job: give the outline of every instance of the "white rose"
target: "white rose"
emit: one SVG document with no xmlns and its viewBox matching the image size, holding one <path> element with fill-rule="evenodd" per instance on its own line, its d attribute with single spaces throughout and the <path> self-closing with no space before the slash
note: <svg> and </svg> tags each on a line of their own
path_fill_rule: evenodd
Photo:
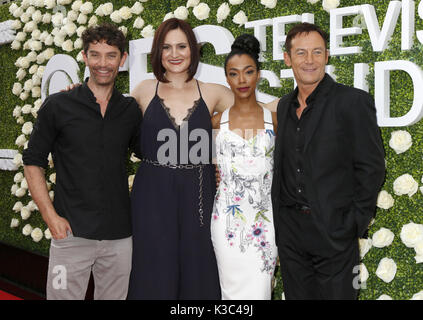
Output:
<svg viewBox="0 0 423 320">
<path fill-rule="evenodd" d="M 50 48 L 47 48 L 43 53 L 47 61 L 48 60 L 50 59 L 54 56 L 55 52 L 54 54 L 54 49 Z"/>
<path fill-rule="evenodd" d="M 119 11 L 115 11 L 110 15 L 110 19 L 114 22 L 117 23 L 121 23 L 122 21 L 122 19 L 119 13 Z"/>
<path fill-rule="evenodd" d="M 86 15 L 90 14 L 93 10 L 93 4 L 90 2 L 86 2 L 84 3 L 80 6 L 79 10 L 82 14 Z"/>
<path fill-rule="evenodd" d="M 132 153 L 130 159 L 133 163 L 140 162 L 141 160 L 139 158 L 138 159 L 134 153 Z"/>
<path fill-rule="evenodd" d="M 27 58 L 29 62 L 34 62 L 36 60 L 37 54 L 36 52 L 31 51 L 31 53 L 30 51 L 26 57 L 26 60 Z"/>
<path fill-rule="evenodd" d="M 241 9 L 233 18 L 233 22 L 241 26 L 242 25 L 244 25 L 248 20 L 248 19 L 245 13 Z"/>
<path fill-rule="evenodd" d="M 51 201 L 54 201 L 54 191 L 50 191 L 49 194 L 49 198 L 50 196 Z"/>
<path fill-rule="evenodd" d="M 56 173 L 52 173 L 49 177 L 49 181 L 51 181 L 54 185 L 56 182 Z"/>
<path fill-rule="evenodd" d="M 76 32 L 77 28 L 76 24 L 72 22 L 67 23 L 64 27 L 63 26 L 64 30 L 68 36 L 71 36 Z"/>
<path fill-rule="evenodd" d="M 23 189 L 27 190 L 28 188 L 28 186 L 26 178 L 22 178 L 24 179 L 21 181 L 21 183 L 20 187 Z"/>
<path fill-rule="evenodd" d="M 412 222 L 402 226 L 400 237 L 402 241 L 407 247 L 412 248 L 418 243 L 423 240 L 423 225 L 421 224 L 416 224 Z"/>
<path fill-rule="evenodd" d="M 19 99 L 23 101 L 24 101 L 29 97 L 29 93 L 27 92 L 23 92 L 19 95 Z"/>
<path fill-rule="evenodd" d="M 275 7 L 277 3 L 277 0 L 261 0 L 261 4 L 270 9 L 276 8 Z"/>
<path fill-rule="evenodd" d="M 200 2 L 200 0 L 188 0 L 186 6 L 187 8 L 192 7 L 193 7 L 197 6 Z"/>
<path fill-rule="evenodd" d="M 25 114 L 29 114 L 31 111 L 31 105 L 27 104 L 25 105 L 21 108 L 22 113 Z"/>
<path fill-rule="evenodd" d="M 19 8 L 16 9 L 13 13 L 13 17 L 18 18 L 19 18 L 24 14 L 23 9 L 19 7 Z"/>
<path fill-rule="evenodd" d="M 412 296 L 411 300 L 423 300 L 423 290 L 417 293 Z"/>
<path fill-rule="evenodd" d="M 135 176 L 136 175 L 130 175 L 128 178 L 128 183 L 129 189 L 131 192 L 133 184 Z"/>
<path fill-rule="evenodd" d="M 22 233 L 26 236 L 30 235 L 33 230 L 32 226 L 29 224 L 27 224 L 27 226 L 26 224 L 22 230 Z"/>
<path fill-rule="evenodd" d="M 32 77 L 32 80 L 35 87 L 32 90 L 33 92 L 37 90 L 36 87 L 40 86 L 41 84 L 41 78 L 36 74 L 35 73 Z"/>
<path fill-rule="evenodd" d="M 194 7 L 193 12 L 194 16 L 199 20 L 204 20 L 208 18 L 209 16 L 210 9 L 208 5 L 205 3 L 199 3 L 198 5 Z"/>
<path fill-rule="evenodd" d="M 47 9 L 53 9 L 56 5 L 56 1 L 54 0 L 44 0 L 44 4 Z"/>
<path fill-rule="evenodd" d="M 76 59 L 78 62 L 83 62 L 84 61 L 83 58 L 82 51 L 80 51 L 77 56 Z"/>
<path fill-rule="evenodd" d="M 26 23 L 30 20 L 31 14 L 30 14 L 26 12 L 24 12 L 20 17 L 20 21 L 24 23 Z"/>
<path fill-rule="evenodd" d="M 376 275 L 385 282 L 387 283 L 391 282 L 394 278 L 397 270 L 397 265 L 392 259 L 384 257 L 379 263 L 378 267 L 376 271 Z"/>
<path fill-rule="evenodd" d="M 22 129 L 22 133 L 26 135 L 30 135 L 31 134 L 33 129 L 33 125 L 32 122 L 27 122 L 23 125 Z"/>
<path fill-rule="evenodd" d="M 32 98 L 37 98 L 41 97 L 41 87 L 37 86 L 36 86 L 32 88 L 31 93 Z"/>
<path fill-rule="evenodd" d="M 105 16 L 106 15 L 111 15 L 113 11 L 113 4 L 109 2 L 110 3 L 105 3 L 102 8 L 102 10 Z"/>
<path fill-rule="evenodd" d="M 103 9 L 103 5 L 101 5 L 96 9 L 95 14 L 101 17 L 105 16 Z"/>
<path fill-rule="evenodd" d="M 131 18 L 132 17 L 132 13 L 130 8 L 126 6 L 123 6 L 123 7 L 119 9 L 119 13 L 123 20 L 127 20 Z"/>
<path fill-rule="evenodd" d="M 91 27 L 98 24 L 98 20 L 97 16 L 93 16 L 89 19 L 88 23 L 88 27 Z"/>
<path fill-rule="evenodd" d="M 168 13 L 164 16 L 163 21 L 165 21 L 169 19 L 174 18 L 174 16 L 173 12 L 170 12 Z"/>
<path fill-rule="evenodd" d="M 54 42 L 55 46 L 59 47 L 63 49 L 62 46 L 64 42 L 64 38 L 62 36 L 58 35 L 57 34 L 54 38 Z"/>
<path fill-rule="evenodd" d="M 323 0 L 322 2 L 322 6 L 324 10 L 328 12 L 332 9 L 334 9 L 338 7 L 340 3 L 340 0 Z"/>
<path fill-rule="evenodd" d="M 50 240 L 52 237 L 51 232 L 48 227 L 44 232 L 44 237 L 48 240 Z"/>
<path fill-rule="evenodd" d="M 17 96 L 21 93 L 23 89 L 21 83 L 17 82 L 15 83 L 14 84 L 12 89 L 12 93 Z"/>
<path fill-rule="evenodd" d="M 18 30 L 22 28 L 22 24 L 20 20 L 14 20 L 11 26 L 12 29 L 14 30 Z"/>
<path fill-rule="evenodd" d="M 22 172 L 17 172 L 19 173 L 15 174 L 14 178 L 14 182 L 16 183 L 20 183 L 23 180 L 24 176 Z"/>
<path fill-rule="evenodd" d="M 12 186 L 10 191 L 12 195 L 15 195 L 17 190 L 19 189 L 19 186 L 16 184 L 12 185 Z"/>
<path fill-rule="evenodd" d="M 15 106 L 14 110 L 13 111 L 13 116 L 16 118 L 21 116 L 22 108 L 19 106 Z"/>
<path fill-rule="evenodd" d="M 415 194 L 418 188 L 418 184 L 411 175 L 407 174 L 404 174 L 396 179 L 393 184 L 393 188 L 396 195 L 403 195 L 408 194 L 409 198 L 410 197 Z"/>
<path fill-rule="evenodd" d="M 83 45 L 83 42 L 81 38 L 79 38 L 76 40 L 75 41 L 73 45 L 75 49 L 81 49 Z"/>
<path fill-rule="evenodd" d="M 375 232 L 372 238 L 372 243 L 374 247 L 381 248 L 388 246 L 391 244 L 394 238 L 394 233 L 388 229 L 384 228 L 382 228 Z"/>
<path fill-rule="evenodd" d="M 46 46 L 50 46 L 52 45 L 54 41 L 54 37 L 52 35 L 48 35 L 44 42 Z"/>
<path fill-rule="evenodd" d="M 381 192 L 380 190 L 377 200 L 377 207 L 384 209 L 390 209 L 394 204 L 394 200 L 393 198 L 387 191 L 383 190 Z"/>
<path fill-rule="evenodd" d="M 52 16 L 51 22 L 52 22 L 54 27 L 57 27 L 62 25 L 63 21 L 64 18 L 62 13 L 60 12 L 58 12 Z"/>
<path fill-rule="evenodd" d="M 24 78 L 26 75 L 27 74 L 25 70 L 21 68 L 20 67 L 16 73 L 16 77 L 20 82 L 23 78 L 24 80 Z"/>
<path fill-rule="evenodd" d="M 189 13 L 187 8 L 183 6 L 179 6 L 174 12 L 174 14 L 175 18 L 183 20 L 185 20 L 189 17 L 188 16 Z"/>
<path fill-rule="evenodd" d="M 131 12 L 136 15 L 138 15 L 143 12 L 144 9 L 142 4 L 140 2 L 136 2 L 131 8 Z"/>
<path fill-rule="evenodd" d="M 73 2 L 71 8 L 73 9 L 71 10 L 78 11 L 79 11 L 82 5 L 83 4 L 81 0 L 78 0 Z"/>
<path fill-rule="evenodd" d="M 87 16 L 85 14 L 81 13 L 80 13 L 77 19 L 77 23 L 80 24 L 86 24 L 88 20 Z"/>
<path fill-rule="evenodd" d="M 23 207 L 23 205 L 21 201 L 19 201 L 15 203 L 12 210 L 15 212 L 20 212 Z"/>
<path fill-rule="evenodd" d="M 229 0 L 229 3 L 232 5 L 238 5 L 243 3 L 245 1 L 243 0 Z"/>
<path fill-rule="evenodd" d="M 72 40 L 69 39 L 67 40 L 66 41 L 62 43 L 62 49 L 67 52 L 69 52 L 73 51 L 73 44 Z"/>
<path fill-rule="evenodd" d="M 13 2 L 9 7 L 9 13 L 13 15 L 13 13 L 17 8 L 18 10 L 18 8 L 17 4 Z"/>
<path fill-rule="evenodd" d="M 230 10 L 229 6 L 226 2 L 222 4 L 218 8 L 216 16 L 217 18 L 217 22 L 220 23 L 227 18 L 230 12 Z"/>
<path fill-rule="evenodd" d="M 38 68 L 38 66 L 39 65 L 35 64 L 33 65 L 32 65 L 28 71 L 29 73 L 33 75 L 37 72 Z"/>
<path fill-rule="evenodd" d="M 31 232 L 31 236 L 34 242 L 39 242 L 43 237 L 43 233 L 41 229 L 40 228 L 36 228 Z"/>
<path fill-rule="evenodd" d="M 78 37 L 81 37 L 83 32 L 88 28 L 84 26 L 79 26 L 76 31 Z"/>
<path fill-rule="evenodd" d="M 78 12 L 76 11 L 70 10 L 72 11 L 69 11 L 67 15 L 67 19 L 68 23 L 77 20 L 78 16 Z"/>
<path fill-rule="evenodd" d="M 21 31 L 20 33 L 19 31 L 16 35 L 15 40 L 22 42 L 25 41 L 27 33 L 26 35 L 26 33 Z"/>
<path fill-rule="evenodd" d="M 31 212 L 27 207 L 23 207 L 20 212 L 20 213 L 22 220 L 26 220 L 31 216 Z"/>
<path fill-rule="evenodd" d="M 22 154 L 19 153 L 15 155 L 13 159 L 13 163 L 18 166 L 22 166 L 23 165 L 22 158 Z"/>
<path fill-rule="evenodd" d="M 11 44 L 11 49 L 14 50 L 19 50 L 21 47 L 21 42 L 17 41 L 18 40 L 13 40 Z"/>
<path fill-rule="evenodd" d="M 365 283 L 368 279 L 369 277 L 369 273 L 366 267 L 362 262 L 360 265 L 360 281 L 361 283 Z"/>
<path fill-rule="evenodd" d="M 38 29 L 34 29 L 36 30 L 32 31 L 31 35 L 32 39 L 36 40 L 40 40 L 41 35 L 41 31 Z"/>
<path fill-rule="evenodd" d="M 19 147 L 23 147 L 27 140 L 26 139 L 25 135 L 23 134 L 19 136 L 18 136 L 15 142 L 15 144 Z"/>
<path fill-rule="evenodd" d="M 19 220 L 15 218 L 14 217 L 11 221 L 10 227 L 13 228 L 15 228 L 19 226 Z"/>
<path fill-rule="evenodd" d="M 24 27 L 23 26 L 23 31 L 29 33 L 33 32 L 36 28 L 37 30 L 37 24 L 33 21 L 29 21 L 31 22 L 26 23 Z"/>
<path fill-rule="evenodd" d="M 371 249 L 372 245 L 372 240 L 370 239 L 359 239 L 359 242 L 360 256 L 362 260 L 364 257 L 368 252 Z"/>
<path fill-rule="evenodd" d="M 141 32 L 142 37 L 146 38 L 150 37 L 154 37 L 154 33 L 155 31 L 152 25 L 147 25 L 146 28 L 145 26 Z"/>
<path fill-rule="evenodd" d="M 410 134 L 406 131 L 402 130 L 396 130 L 398 131 L 394 131 L 391 133 L 391 137 L 389 142 L 389 146 L 398 154 L 402 153 L 406 151 L 411 147 L 412 143 L 412 138 Z"/>
<path fill-rule="evenodd" d="M 135 19 L 133 27 L 137 29 L 142 29 L 144 25 L 145 22 L 144 21 L 141 17 L 139 17 Z"/>
<path fill-rule="evenodd" d="M 377 300 L 394 300 L 388 295 L 384 294 L 380 296 Z"/>
<path fill-rule="evenodd" d="M 35 0 L 34 3 L 35 6 L 40 8 L 44 7 L 44 0 Z"/>
<path fill-rule="evenodd" d="M 51 14 L 49 13 L 45 13 L 42 18 L 42 23 L 45 24 L 49 24 L 51 22 L 52 18 Z"/>
<path fill-rule="evenodd" d="M 414 248 L 416 252 L 417 255 L 423 255 L 423 240 L 421 240 L 415 244 Z"/>
<path fill-rule="evenodd" d="M 37 23 L 42 21 L 42 18 L 43 16 L 40 10 L 36 10 L 32 15 L 32 20 Z"/>
<path fill-rule="evenodd" d="M 126 38 L 128 30 L 126 26 L 120 26 L 118 29 L 122 31 L 122 32 L 125 36 Z"/>
<path fill-rule="evenodd" d="M 42 48 L 42 43 L 39 41 L 34 40 L 30 42 L 29 48 L 33 51 L 40 51 Z"/>
<path fill-rule="evenodd" d="M 32 212 L 39 209 L 38 208 L 38 207 L 32 199 L 31 202 L 30 200 L 26 207 Z"/>
</svg>

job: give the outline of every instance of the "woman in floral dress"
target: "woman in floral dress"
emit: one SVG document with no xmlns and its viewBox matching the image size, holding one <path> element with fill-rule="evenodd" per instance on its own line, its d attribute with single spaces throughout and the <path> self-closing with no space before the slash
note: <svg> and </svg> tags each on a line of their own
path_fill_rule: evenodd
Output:
<svg viewBox="0 0 423 320">
<path fill-rule="evenodd" d="M 258 58 L 260 47 L 256 38 L 250 35 L 244 34 L 235 39 L 232 49 L 225 62 L 225 75 L 235 97 L 234 105 L 222 113 L 218 113 L 212 118 L 213 128 L 219 130 L 216 139 L 216 156 L 221 179 L 216 195 L 212 214 L 211 231 L 212 240 L 217 261 L 223 300 L 271 299 L 271 284 L 276 264 L 277 252 L 273 223 L 273 217 L 270 193 L 272 180 L 273 156 L 276 122 L 276 114 L 271 112 L 257 104 L 255 91 L 260 75 Z"/>
</svg>

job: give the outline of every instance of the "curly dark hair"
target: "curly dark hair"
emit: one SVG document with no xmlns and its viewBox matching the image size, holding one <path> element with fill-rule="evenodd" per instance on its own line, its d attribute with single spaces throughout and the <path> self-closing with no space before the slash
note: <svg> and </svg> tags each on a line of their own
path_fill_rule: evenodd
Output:
<svg viewBox="0 0 423 320">
<path fill-rule="evenodd" d="M 83 32 L 81 37 L 83 42 L 83 49 L 86 54 L 90 43 L 94 43 L 104 40 L 109 46 L 116 46 L 120 51 L 122 55 L 125 51 L 127 46 L 127 40 L 125 36 L 121 30 L 115 25 L 110 23 L 105 23 L 88 28 Z"/>
<path fill-rule="evenodd" d="M 231 52 L 227 56 L 224 63 L 224 70 L 226 76 L 226 67 L 229 60 L 235 55 L 239 55 L 246 54 L 250 56 L 254 61 L 258 72 L 260 69 L 259 55 L 260 53 L 260 44 L 258 40 L 252 35 L 248 34 L 242 34 L 235 39 L 231 47 Z"/>
</svg>

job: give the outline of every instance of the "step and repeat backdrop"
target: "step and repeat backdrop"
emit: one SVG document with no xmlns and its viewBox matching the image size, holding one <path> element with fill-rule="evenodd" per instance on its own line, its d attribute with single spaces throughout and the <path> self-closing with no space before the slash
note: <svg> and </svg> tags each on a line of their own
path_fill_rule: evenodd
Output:
<svg viewBox="0 0 423 320">
<path fill-rule="evenodd" d="M 260 101 L 268 102 L 291 91 L 295 86 L 292 72 L 283 62 L 283 47 L 287 32 L 296 22 L 314 22 L 330 34 L 329 44 L 330 58 L 326 71 L 339 82 L 365 90 L 374 96 L 386 154 L 386 179 L 378 198 L 376 217 L 372 222 L 368 239 L 360 239 L 362 263 L 357 271 L 357 283 L 361 286 L 360 299 L 423 299 L 423 127 L 421 121 L 423 114 L 423 1 L 353 0 L 161 0 L 117 1 L 23 0 L 0 5 L 0 89 L 0 242 L 47 256 L 51 235 L 30 195 L 23 173 L 22 154 L 32 130 L 39 109 L 45 97 L 64 88 L 70 83 L 81 82 L 89 73 L 82 60 L 80 35 L 89 26 L 107 21 L 118 24 L 129 40 L 129 58 L 118 74 L 117 86 L 123 93 L 129 93 L 141 80 L 153 77 L 149 63 L 149 54 L 155 30 L 166 19 L 174 17 L 188 21 L 193 27 L 201 48 L 201 62 L 196 77 L 202 81 L 226 84 L 223 69 L 223 62 L 235 37 L 243 33 L 255 34 L 261 44 L 262 77 L 257 96 Z M 51 160 L 46 175 L 51 198 L 54 199 L 55 177 L 54 165 Z M 128 182 L 130 187 L 139 161 L 132 155 L 128 155 Z M 277 273 L 273 299 L 283 299 L 283 288 L 279 273 Z"/>
</svg>

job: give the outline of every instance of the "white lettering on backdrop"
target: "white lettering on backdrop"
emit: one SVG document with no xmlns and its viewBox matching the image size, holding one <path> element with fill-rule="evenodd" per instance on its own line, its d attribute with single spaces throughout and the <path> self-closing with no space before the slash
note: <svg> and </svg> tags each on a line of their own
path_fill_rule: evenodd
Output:
<svg viewBox="0 0 423 320">
<path fill-rule="evenodd" d="M 357 46 L 343 47 L 343 39 L 349 36 L 356 36 L 362 34 L 362 28 L 356 26 L 347 28 L 343 28 L 343 17 L 362 14 L 367 27 L 373 51 L 378 52 L 386 50 L 401 14 L 401 50 L 410 50 L 414 41 L 414 33 L 418 42 L 423 43 L 423 30 L 415 30 L 415 1 L 411 0 L 390 1 L 381 29 L 375 11 L 374 6 L 366 4 L 334 9 L 330 13 L 330 52 L 331 56 L 356 54 L 361 52 L 361 48 Z M 378 124 L 382 127 L 398 127 L 411 125 L 419 121 L 423 116 L 423 92 L 417 88 L 423 88 L 423 71 L 414 62 L 402 61 L 387 61 L 375 63 L 375 101 L 377 110 Z M 314 22 L 314 14 L 306 13 L 301 15 L 292 15 L 248 22 L 244 28 L 254 28 L 254 34 L 260 42 L 262 51 L 266 51 L 267 47 L 266 34 L 266 27 L 273 27 L 273 60 L 283 60 L 282 48 L 286 40 L 285 25 L 300 22 Z M 48 95 L 59 91 L 71 83 L 79 82 L 78 74 L 79 70 L 78 65 L 72 57 L 60 54 L 53 57 L 47 64 L 42 82 L 42 100 Z M 391 70 L 398 70 L 408 73 L 413 82 L 414 92 L 413 103 L 408 113 L 399 117 L 390 117 L 390 74 Z M 129 83 L 130 91 L 142 80 L 154 78 L 154 75 L 147 70 L 147 55 L 151 52 L 152 38 L 147 38 L 129 41 L 129 58 L 126 65 L 119 71 L 129 71 Z M 214 48 L 216 55 L 223 55 L 229 53 L 234 37 L 227 29 L 220 26 L 208 25 L 202 25 L 193 29 L 199 43 L 210 43 Z M 224 74 L 223 68 L 211 65 L 200 63 L 195 77 L 201 81 L 217 83 L 228 86 Z M 354 86 L 367 91 L 369 90 L 366 78 L 369 72 L 368 60 L 354 65 Z M 278 77 L 273 71 L 261 70 L 261 76 L 268 81 L 271 87 L 280 87 L 280 79 L 293 79 L 292 69 L 281 69 Z M 266 103 L 272 101 L 276 97 L 257 91 L 258 100 Z M 423 20 L 423 0 L 418 5 L 418 15 Z M 333 66 L 327 66 L 326 71 L 333 76 L 335 71 Z M 86 67 L 84 78 L 89 76 L 89 71 Z"/>
</svg>

